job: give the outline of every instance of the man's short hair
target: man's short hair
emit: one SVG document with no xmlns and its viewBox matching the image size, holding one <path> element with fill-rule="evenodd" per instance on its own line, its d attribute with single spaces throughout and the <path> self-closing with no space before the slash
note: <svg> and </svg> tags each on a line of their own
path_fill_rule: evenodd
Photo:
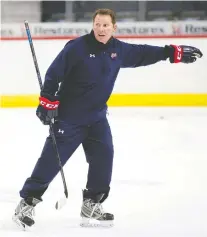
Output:
<svg viewBox="0 0 207 237">
<path fill-rule="evenodd" d="M 99 15 L 109 15 L 111 18 L 113 24 L 117 23 L 116 22 L 116 16 L 114 11 L 110 9 L 98 9 L 94 12 L 93 17 L 93 21 L 94 21 L 96 16 Z"/>
</svg>

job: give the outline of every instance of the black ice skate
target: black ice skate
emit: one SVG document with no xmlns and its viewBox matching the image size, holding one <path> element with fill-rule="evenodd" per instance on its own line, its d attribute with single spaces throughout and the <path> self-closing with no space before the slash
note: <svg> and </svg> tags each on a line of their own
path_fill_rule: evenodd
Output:
<svg viewBox="0 0 207 237">
<path fill-rule="evenodd" d="M 83 201 L 81 210 L 81 214 L 82 220 L 80 225 L 83 227 L 112 227 L 113 225 L 114 215 L 109 213 L 104 212 L 103 208 L 102 207 L 101 202 L 104 196 L 104 194 L 99 194 L 95 196 L 88 195 L 89 191 L 88 190 L 84 190 L 83 193 Z"/>
<path fill-rule="evenodd" d="M 33 218 L 34 214 L 35 216 L 35 212 L 34 208 L 41 200 L 28 197 L 30 198 L 22 199 L 18 205 L 15 210 L 15 213 L 12 219 L 13 219 L 14 222 L 24 229 L 28 228 L 26 227 L 31 227 L 35 222 Z"/>
</svg>

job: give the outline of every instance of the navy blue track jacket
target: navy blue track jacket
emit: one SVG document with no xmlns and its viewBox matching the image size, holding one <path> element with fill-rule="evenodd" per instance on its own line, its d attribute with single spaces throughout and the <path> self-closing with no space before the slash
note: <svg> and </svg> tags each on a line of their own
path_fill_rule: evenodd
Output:
<svg viewBox="0 0 207 237">
<path fill-rule="evenodd" d="M 46 73 L 42 94 L 48 94 L 52 96 L 57 95 L 60 101 L 59 112 L 59 119 L 74 123 L 85 123 L 87 124 L 98 120 L 106 114 L 107 107 L 106 103 L 112 92 L 116 78 L 119 72 L 120 68 L 131 68 L 153 64 L 159 61 L 168 59 L 166 57 L 164 47 L 130 44 L 119 40 L 112 37 L 107 44 L 100 43 L 95 38 L 93 31 L 91 33 L 80 37 L 74 40 L 69 41 L 51 64 Z"/>
</svg>

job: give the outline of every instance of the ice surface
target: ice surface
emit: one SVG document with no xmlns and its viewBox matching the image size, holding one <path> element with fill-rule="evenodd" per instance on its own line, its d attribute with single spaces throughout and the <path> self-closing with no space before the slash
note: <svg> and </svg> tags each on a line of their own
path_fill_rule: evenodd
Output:
<svg viewBox="0 0 207 237">
<path fill-rule="evenodd" d="M 76 151 L 64 168 L 66 178 L 69 191 L 69 197 L 67 205 L 59 211 L 55 210 L 55 202 L 64 194 L 60 175 L 57 176 L 43 197 L 44 201 L 36 209 L 36 225 L 30 230 L 26 232 L 19 230 L 11 220 L 15 207 L 20 199 L 18 193 L 25 180 L 30 174 L 43 146 L 44 140 L 48 133 L 48 128 L 40 123 L 35 114 L 35 109 L 8 109 L 0 110 L 0 163 L 0 237 L 70 237 L 82 236 L 89 237 L 102 236 L 115 237 L 207 237 L 207 231 L 207 108 L 136 108 L 132 109 L 126 108 L 110 108 L 109 120 L 113 134 L 115 151 L 113 179 L 110 196 L 104 204 L 104 208 L 115 214 L 115 226 L 109 229 L 97 228 L 83 228 L 79 226 L 79 218 L 82 190 L 85 186 L 88 167 L 81 146 Z"/>
</svg>

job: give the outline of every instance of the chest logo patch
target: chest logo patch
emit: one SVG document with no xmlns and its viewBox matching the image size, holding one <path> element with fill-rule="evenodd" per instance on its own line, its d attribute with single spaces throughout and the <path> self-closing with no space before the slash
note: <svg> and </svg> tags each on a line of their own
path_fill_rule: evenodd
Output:
<svg viewBox="0 0 207 237">
<path fill-rule="evenodd" d="M 95 58 L 95 54 L 90 54 L 90 58 L 91 57 Z"/>
<path fill-rule="evenodd" d="M 117 53 L 111 53 L 111 58 L 113 59 L 117 57 Z"/>
</svg>

